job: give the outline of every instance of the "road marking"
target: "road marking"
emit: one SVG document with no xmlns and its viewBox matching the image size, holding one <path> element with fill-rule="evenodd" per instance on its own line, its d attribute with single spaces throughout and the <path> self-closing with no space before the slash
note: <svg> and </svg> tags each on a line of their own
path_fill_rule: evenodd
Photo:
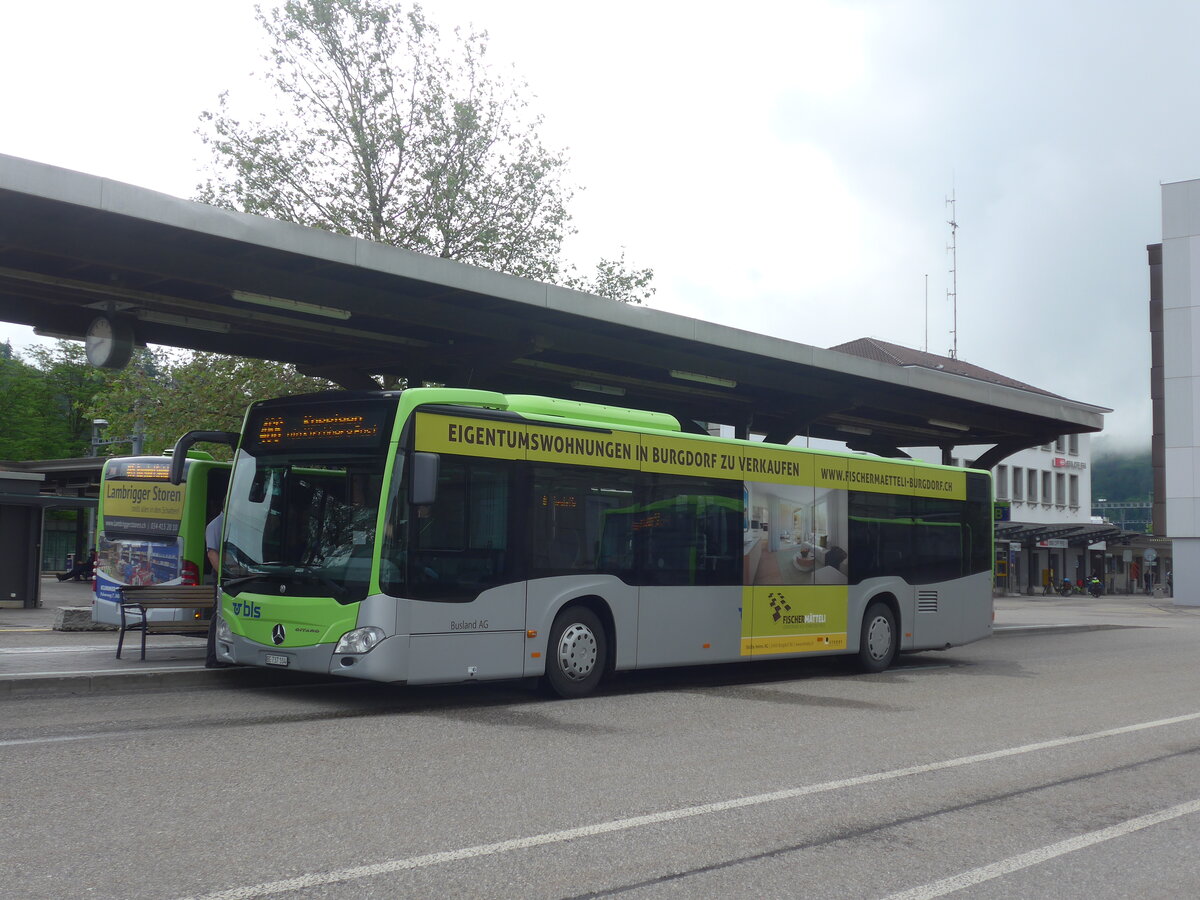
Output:
<svg viewBox="0 0 1200 900">
<path fill-rule="evenodd" d="M 1144 829 L 1164 822 L 1200 811 L 1200 799 L 1188 802 L 1043 847 L 947 878 L 891 895 L 884 900 L 931 900 L 995 878 L 1046 862 L 1060 856 Z"/>
<path fill-rule="evenodd" d="M 0 747 L 18 746 L 22 745 L 73 742 L 100 738 L 127 737 L 135 735 L 144 735 L 144 732 L 132 731 L 118 732 L 105 732 L 80 735 L 62 736 L 43 738 L 0 740 Z"/>
<path fill-rule="evenodd" d="M 115 644 L 106 644 L 104 645 L 96 645 L 14 648 L 8 648 L 0 649 L 0 657 L 12 654 L 64 653 L 79 652 L 93 652 L 104 651 L 115 654 Z M 195 643 L 176 645 L 154 645 L 151 649 L 158 650 L 191 649 L 202 649 Z"/>
<path fill-rule="evenodd" d="M 215 892 L 192 900 L 251 900 L 272 895 L 433 866 L 456 861 L 479 858 L 686 819 L 912 776 L 925 774 L 1108 738 L 1200 719 L 1200 711 L 1182 715 L 1074 736 L 1054 739 L 946 760 L 832 781 L 682 808 L 470 847 L 438 852 L 327 872 L 311 873 L 292 878 Z"/>
<path fill-rule="evenodd" d="M 206 671 L 206 667 L 202 665 L 182 665 L 169 667 L 93 669 L 70 671 L 61 671 L 4 673 L 0 673 L 0 681 L 12 681 L 34 677 L 69 677 L 108 674 L 148 674 L 178 672 Z"/>
</svg>

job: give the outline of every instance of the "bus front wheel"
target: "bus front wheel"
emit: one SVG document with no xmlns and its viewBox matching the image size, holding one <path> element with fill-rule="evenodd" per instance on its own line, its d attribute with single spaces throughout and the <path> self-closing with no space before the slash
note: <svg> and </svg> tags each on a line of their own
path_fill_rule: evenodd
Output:
<svg viewBox="0 0 1200 900">
<path fill-rule="evenodd" d="M 603 677 L 607 659 L 607 637 L 603 626 L 596 614 L 585 606 L 572 606 L 561 611 L 555 619 L 550 632 L 547 650 L 546 674 L 543 683 L 548 693 L 565 698 L 581 697 L 593 691 Z"/>
<path fill-rule="evenodd" d="M 877 673 L 886 670 L 893 661 L 897 651 L 897 630 L 895 617 L 890 607 L 882 602 L 875 602 L 869 606 L 863 619 L 858 656 L 858 663 L 861 670 L 868 673 Z"/>
</svg>

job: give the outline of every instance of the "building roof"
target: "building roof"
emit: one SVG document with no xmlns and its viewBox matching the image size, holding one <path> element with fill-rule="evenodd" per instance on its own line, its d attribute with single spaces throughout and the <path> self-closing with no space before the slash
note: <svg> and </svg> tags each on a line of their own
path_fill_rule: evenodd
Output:
<svg viewBox="0 0 1200 900">
<path fill-rule="evenodd" d="M 901 367 L 915 366 L 969 378 L 1061 399 L 1065 399 L 1058 395 L 970 363 L 960 358 L 941 356 L 924 351 L 917 350 L 874 338 L 864 337 L 829 348 L 836 351 Z"/>
</svg>

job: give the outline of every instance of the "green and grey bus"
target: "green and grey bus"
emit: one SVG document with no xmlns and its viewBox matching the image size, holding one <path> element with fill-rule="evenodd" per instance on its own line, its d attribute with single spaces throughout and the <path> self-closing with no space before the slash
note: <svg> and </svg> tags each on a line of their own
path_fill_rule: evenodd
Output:
<svg viewBox="0 0 1200 900">
<path fill-rule="evenodd" d="M 450 388 L 420 388 L 397 392 L 334 392 L 258 402 L 250 407 L 241 434 L 189 433 L 176 446 L 176 459 L 198 441 L 223 439 L 237 446 L 225 516 L 217 655 L 228 662 L 411 684 L 536 677 L 562 697 L 587 694 L 611 671 L 802 656 L 853 655 L 867 672 L 885 670 L 899 652 L 940 649 L 988 637 L 993 625 L 991 480 L 988 472 L 722 438 L 688 431 L 671 415 L 549 398 Z"/>
</svg>

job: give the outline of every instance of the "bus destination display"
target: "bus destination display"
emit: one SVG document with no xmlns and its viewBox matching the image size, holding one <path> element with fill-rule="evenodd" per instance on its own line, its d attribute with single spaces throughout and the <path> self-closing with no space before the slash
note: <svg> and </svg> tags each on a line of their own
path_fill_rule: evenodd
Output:
<svg viewBox="0 0 1200 900">
<path fill-rule="evenodd" d="M 170 474 L 170 461 L 149 461 L 137 458 L 128 460 L 115 459 L 108 462 L 108 477 L 135 480 L 153 480 L 168 481 Z"/>
<path fill-rule="evenodd" d="M 327 404 L 298 405 L 293 408 L 277 408 L 257 410 L 246 433 L 246 443 L 250 449 L 266 451 L 281 449 L 305 450 L 364 449 L 380 446 L 389 436 L 390 404 L 360 401 L 341 405 Z"/>
</svg>

